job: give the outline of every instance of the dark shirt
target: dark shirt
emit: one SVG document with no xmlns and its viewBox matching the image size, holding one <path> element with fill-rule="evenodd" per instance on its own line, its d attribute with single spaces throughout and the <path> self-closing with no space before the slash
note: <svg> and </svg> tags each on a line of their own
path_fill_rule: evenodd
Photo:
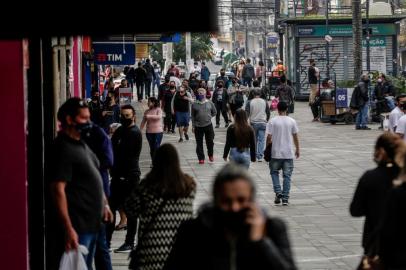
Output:
<svg viewBox="0 0 406 270">
<path fill-rule="evenodd" d="M 106 133 L 109 133 L 110 127 L 111 124 L 120 122 L 120 109 L 119 105 L 115 104 L 116 105 L 106 107 L 106 108 L 103 110 L 108 112 L 103 118 L 102 124 L 102 128 L 104 129 Z"/>
<path fill-rule="evenodd" d="M 163 100 L 165 94 L 168 89 L 169 91 L 169 84 L 163 83 L 165 84 L 161 84 L 158 88 L 158 98 L 159 100 Z"/>
<path fill-rule="evenodd" d="M 114 157 L 114 163 L 112 171 L 112 177 L 117 178 L 121 177 L 138 179 L 141 174 L 139 166 L 139 159 L 141 151 L 142 145 L 142 135 L 140 129 L 135 125 L 128 128 L 122 126 L 117 129 L 114 134 L 112 138 L 113 149 Z"/>
<path fill-rule="evenodd" d="M 91 121 L 98 125 L 101 125 L 102 123 L 102 105 L 100 101 L 100 100 L 96 102 L 94 102 L 92 101 L 88 103 L 89 107 L 89 110 L 91 114 Z"/>
<path fill-rule="evenodd" d="M 293 103 L 294 97 L 293 92 L 294 90 L 290 86 L 283 84 L 277 87 L 279 88 L 276 89 L 276 93 L 275 97 L 279 98 L 280 101 L 284 101 L 285 102 L 289 105 L 289 104 Z"/>
<path fill-rule="evenodd" d="M 85 142 L 81 140 L 77 141 L 69 137 L 64 133 L 60 133 L 54 141 L 53 150 L 52 166 L 50 166 L 52 173 L 52 182 L 62 181 L 67 183 L 65 190 L 69 215 L 73 226 L 77 233 L 94 233 L 98 232 L 102 220 L 103 202 L 103 188 L 101 176 L 99 172 L 99 162 L 96 156 L 90 149 Z"/>
<path fill-rule="evenodd" d="M 149 80 L 155 79 L 155 74 L 153 66 L 149 63 L 147 63 L 143 66 L 146 72 L 146 78 Z"/>
<path fill-rule="evenodd" d="M 135 76 L 135 70 L 132 66 L 128 71 L 126 75 L 126 79 L 129 80 L 134 80 Z"/>
<path fill-rule="evenodd" d="M 145 81 L 147 76 L 146 70 L 143 68 L 141 67 L 139 67 L 135 69 L 135 81 L 139 83 L 141 82 L 141 83 Z"/>
<path fill-rule="evenodd" d="M 173 94 L 170 90 L 167 90 L 164 95 L 163 100 L 164 98 L 164 111 L 167 113 L 171 113 L 171 104 L 173 97 L 176 92 L 176 90 Z"/>
<path fill-rule="evenodd" d="M 227 130 L 226 141 L 224 149 L 223 158 L 227 158 L 228 155 L 231 147 L 232 148 L 237 147 L 235 133 L 234 125 L 231 125 Z M 256 158 L 256 148 L 254 132 L 251 127 L 248 143 L 244 147 L 244 148 L 248 148 L 250 149 L 251 161 L 255 162 Z"/>
<path fill-rule="evenodd" d="M 318 83 L 318 79 L 316 75 L 316 71 L 315 67 L 311 66 L 310 66 L 308 70 L 308 76 L 309 84 L 316 84 Z"/>
<path fill-rule="evenodd" d="M 190 105 L 189 100 L 183 98 L 186 96 L 187 97 L 185 93 L 185 96 L 181 96 L 178 91 L 177 93 L 176 91 L 174 102 L 174 111 L 177 112 L 189 112 L 190 108 Z"/>
</svg>

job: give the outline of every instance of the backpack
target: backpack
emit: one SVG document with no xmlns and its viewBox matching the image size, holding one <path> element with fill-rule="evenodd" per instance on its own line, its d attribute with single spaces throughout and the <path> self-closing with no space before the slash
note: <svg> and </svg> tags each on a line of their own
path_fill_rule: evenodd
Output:
<svg viewBox="0 0 406 270">
<path fill-rule="evenodd" d="M 238 91 L 237 91 L 235 95 L 234 102 L 235 105 L 239 107 L 243 106 L 244 102 L 244 98 L 242 92 Z"/>
<path fill-rule="evenodd" d="M 251 65 L 250 65 L 246 67 L 246 71 L 245 78 L 254 78 L 255 76 L 255 71 L 253 66 Z"/>
</svg>

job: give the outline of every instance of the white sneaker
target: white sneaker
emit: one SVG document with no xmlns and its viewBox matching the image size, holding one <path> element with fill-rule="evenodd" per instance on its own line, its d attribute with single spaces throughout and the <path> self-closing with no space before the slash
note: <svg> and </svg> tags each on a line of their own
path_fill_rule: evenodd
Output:
<svg viewBox="0 0 406 270">
<path fill-rule="evenodd" d="M 263 162 L 263 159 L 258 159 L 257 162 Z"/>
</svg>

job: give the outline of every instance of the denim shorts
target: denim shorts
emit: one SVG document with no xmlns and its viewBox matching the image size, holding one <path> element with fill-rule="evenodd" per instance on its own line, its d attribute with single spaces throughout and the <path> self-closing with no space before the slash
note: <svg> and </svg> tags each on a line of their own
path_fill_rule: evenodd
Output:
<svg viewBox="0 0 406 270">
<path fill-rule="evenodd" d="M 189 126 L 190 118 L 190 113 L 188 112 L 176 112 L 176 118 L 177 126 L 180 127 L 185 127 Z"/>
</svg>

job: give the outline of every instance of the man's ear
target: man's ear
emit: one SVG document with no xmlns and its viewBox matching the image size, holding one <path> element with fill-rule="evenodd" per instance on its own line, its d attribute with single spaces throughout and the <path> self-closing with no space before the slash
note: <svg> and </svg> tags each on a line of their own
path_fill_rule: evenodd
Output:
<svg viewBox="0 0 406 270">
<path fill-rule="evenodd" d="M 69 115 L 67 115 L 66 118 L 66 122 L 68 125 L 72 125 L 74 122 L 73 118 Z"/>
</svg>

